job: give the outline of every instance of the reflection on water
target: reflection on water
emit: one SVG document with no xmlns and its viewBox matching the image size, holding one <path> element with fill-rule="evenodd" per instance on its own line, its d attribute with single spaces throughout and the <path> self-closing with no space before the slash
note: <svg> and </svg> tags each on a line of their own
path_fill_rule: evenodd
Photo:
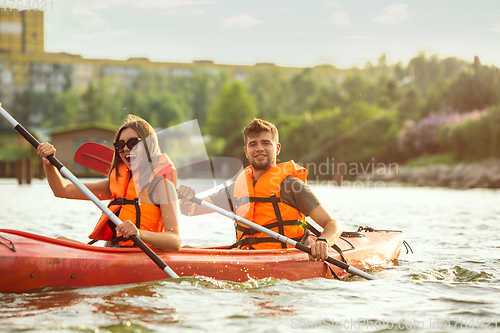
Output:
<svg viewBox="0 0 500 333">
<path fill-rule="evenodd" d="M 500 192 L 493 190 L 460 190 L 402 187 L 391 187 L 375 190 L 335 189 L 331 187 L 312 185 L 313 189 L 323 204 L 342 224 L 345 230 L 353 230 L 362 225 L 383 229 L 403 230 L 415 254 L 402 253 L 399 261 L 384 269 L 374 268 L 368 272 L 380 278 L 376 281 L 367 281 L 358 277 L 351 277 L 344 281 L 317 279 L 293 281 L 271 279 L 253 280 L 241 283 L 214 280 L 204 277 L 194 277 L 132 285 L 93 288 L 40 290 L 28 293 L 0 294 L 0 328 L 7 331 L 30 330 L 68 332 L 166 332 L 238 332 L 247 331 L 291 332 L 292 323 L 320 321 L 324 319 L 347 320 L 361 318 L 396 323 L 402 320 L 421 321 L 427 324 L 420 332 L 444 332 L 446 320 L 452 317 L 496 322 L 500 328 L 500 283 L 500 260 L 497 252 L 500 247 Z M 100 214 L 91 202 L 55 199 L 45 182 L 36 180 L 32 186 L 21 186 L 0 179 L 0 201 L 2 205 L 0 227 L 28 231 L 52 237 L 60 235 L 86 241 Z M 182 217 L 180 223 L 184 246 L 227 244 L 234 240 L 233 222 L 215 215 L 191 218 Z M 440 322 L 439 330 L 428 327 L 431 319 Z"/>
<path fill-rule="evenodd" d="M 116 293 L 103 296 L 102 300 L 95 304 L 95 308 L 93 311 L 96 315 L 105 314 L 109 318 L 114 318 L 121 321 L 125 320 L 135 322 L 141 322 L 156 325 L 175 323 L 179 321 L 174 309 L 167 307 L 162 302 L 155 301 L 161 297 L 154 289 L 153 284 L 147 284 L 145 285 L 137 286 L 124 289 Z"/>
<path fill-rule="evenodd" d="M 0 293 L 0 303 L 4 305 L 0 314 L 0 322 L 7 326 L 11 323 L 14 328 L 16 322 L 26 322 L 27 317 L 38 317 L 50 314 L 63 317 L 73 317 L 75 313 L 81 313 L 83 318 L 94 315 L 98 317 L 102 316 L 113 322 L 140 322 L 155 325 L 175 323 L 179 320 L 174 309 L 162 302 L 156 301 L 163 296 L 157 292 L 154 283 L 141 285 L 109 287 L 105 288 L 58 289 L 34 291 L 29 293 Z M 81 320 L 80 329 L 86 320 Z M 124 326 L 120 324 L 116 328 Z"/>
<path fill-rule="evenodd" d="M 0 303 L 9 305 L 8 307 L 4 307 L 0 313 L 0 318 L 5 319 L 17 317 L 19 318 L 40 315 L 54 310 L 66 308 L 78 303 L 81 299 L 85 299 L 87 296 L 77 291 L 41 291 L 34 293 L 17 294 L 11 293 L 0 294 Z"/>
<path fill-rule="evenodd" d="M 265 299 L 261 299 L 257 296 L 252 297 L 255 299 L 255 305 L 259 307 L 260 309 L 252 314 L 258 316 L 284 316 L 296 315 L 299 310 L 291 305 L 282 305 L 276 304 L 276 302 L 271 300 L 276 298 L 285 297 L 284 293 L 273 291 L 275 292 L 263 292 L 262 295 L 264 295 Z"/>
</svg>

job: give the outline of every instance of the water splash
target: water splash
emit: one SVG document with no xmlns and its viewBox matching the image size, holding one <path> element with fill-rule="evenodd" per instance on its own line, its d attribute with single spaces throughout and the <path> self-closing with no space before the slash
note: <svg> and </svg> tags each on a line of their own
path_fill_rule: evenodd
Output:
<svg viewBox="0 0 500 333">
<path fill-rule="evenodd" d="M 415 280 L 438 281 L 455 282 L 492 282 L 497 280 L 497 277 L 493 274 L 483 271 L 477 271 L 463 267 L 459 265 L 449 268 L 442 268 L 438 269 L 428 268 L 422 270 L 416 273 L 411 274 L 412 278 Z"/>
<path fill-rule="evenodd" d="M 286 280 L 280 280 L 273 278 L 268 278 L 257 280 L 251 278 L 246 281 L 241 283 L 229 281 L 217 280 L 209 277 L 201 276 L 197 276 L 193 277 L 184 277 L 177 279 L 173 279 L 162 281 L 162 283 L 170 284 L 175 283 L 181 285 L 184 283 L 188 283 L 195 287 L 216 289 L 235 290 L 254 290 L 276 285 L 281 281 L 288 281 Z"/>
</svg>

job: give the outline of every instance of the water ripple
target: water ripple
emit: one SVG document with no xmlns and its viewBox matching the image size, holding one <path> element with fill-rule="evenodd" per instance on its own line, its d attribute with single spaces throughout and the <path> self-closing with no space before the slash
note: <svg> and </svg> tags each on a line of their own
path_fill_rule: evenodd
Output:
<svg viewBox="0 0 500 333">
<path fill-rule="evenodd" d="M 498 278 L 493 274 L 482 271 L 478 271 L 472 270 L 458 265 L 451 268 L 446 268 L 436 269 L 428 268 L 417 273 L 412 273 L 412 278 L 416 280 L 442 281 L 455 282 L 494 282 Z"/>
<path fill-rule="evenodd" d="M 354 230 L 361 224 L 378 228 L 403 230 L 415 254 L 402 253 L 399 260 L 389 267 L 370 270 L 380 280 L 368 281 L 358 277 L 350 277 L 343 281 L 316 279 L 294 281 L 270 279 L 252 280 L 241 283 L 214 280 L 203 276 L 159 281 L 133 285 L 70 289 L 43 289 L 26 293 L 0 294 L 0 326 L 2 331 L 115 332 L 291 332 L 294 323 L 316 322 L 325 319 L 343 321 L 366 319 L 396 324 L 402 322 L 424 322 L 427 327 L 420 332 L 452 331 L 443 325 L 451 318 L 459 318 L 457 324 L 464 320 L 496 320 L 500 327 L 500 262 L 498 254 L 500 228 L 498 206 L 500 191 L 466 191 L 434 188 L 392 187 L 379 190 L 337 190 L 327 187 L 312 185 L 314 191 L 331 214 L 341 222 L 345 230 Z M 0 217 L 0 228 L 14 228 L 53 237 L 59 234 L 85 242 L 100 214 L 90 202 L 55 199 L 45 181 L 35 180 L 35 185 L 25 186 L 0 182 L 0 201 L 4 210 Z M 207 215 L 193 218 L 181 217 L 180 223 L 183 243 L 194 246 L 230 243 L 234 237 L 233 223 L 221 217 Z M 429 323 L 439 321 L 440 329 L 429 329 Z M 30 209 L 26 209 L 26 202 L 30 202 Z"/>
</svg>

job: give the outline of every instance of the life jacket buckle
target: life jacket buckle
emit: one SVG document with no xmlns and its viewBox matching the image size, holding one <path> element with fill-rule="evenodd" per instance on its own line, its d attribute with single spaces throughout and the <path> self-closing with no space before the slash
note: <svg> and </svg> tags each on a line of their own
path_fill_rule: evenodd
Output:
<svg viewBox="0 0 500 333">
<path fill-rule="evenodd" d="M 254 237 L 249 237 L 244 240 L 244 244 L 242 245 L 253 245 L 258 243 L 256 238 Z"/>
</svg>

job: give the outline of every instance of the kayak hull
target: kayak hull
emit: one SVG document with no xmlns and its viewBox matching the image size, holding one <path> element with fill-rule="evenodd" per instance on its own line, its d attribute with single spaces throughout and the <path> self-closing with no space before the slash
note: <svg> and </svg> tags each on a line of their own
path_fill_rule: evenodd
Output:
<svg viewBox="0 0 500 333">
<path fill-rule="evenodd" d="M 0 229 L 0 250 L 0 292 L 18 292 L 47 287 L 79 287 L 130 284 L 165 279 L 169 277 L 138 248 L 111 248 L 99 247 L 59 240 L 16 230 Z M 252 279 L 261 279 L 270 277 L 278 279 L 299 280 L 313 278 L 335 278 L 334 274 L 341 278 L 349 274 L 338 267 L 320 262 L 310 262 L 307 254 L 296 249 L 270 250 L 227 250 L 223 247 L 217 248 L 197 248 L 183 247 L 179 252 L 164 251 L 154 248 L 157 255 L 181 277 L 204 276 L 220 280 L 242 282 Z M 360 237 L 341 237 L 337 244 L 343 251 L 348 264 L 361 270 L 378 266 L 385 266 L 399 257 L 404 236 L 403 232 L 362 232 Z M 329 255 L 341 261 L 341 256 L 331 248 Z M 10 249 L 12 244 L 15 250 Z"/>
</svg>

